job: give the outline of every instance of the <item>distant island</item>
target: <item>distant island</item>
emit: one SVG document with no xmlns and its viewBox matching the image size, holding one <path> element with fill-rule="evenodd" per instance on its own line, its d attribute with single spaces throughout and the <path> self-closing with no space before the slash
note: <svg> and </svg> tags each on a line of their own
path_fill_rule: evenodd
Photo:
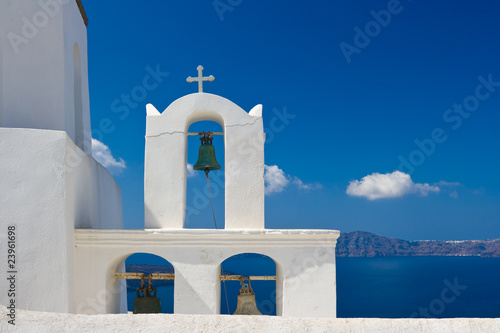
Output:
<svg viewBox="0 0 500 333">
<path fill-rule="evenodd" d="M 353 232 L 341 233 L 338 239 L 336 249 L 336 255 L 339 257 L 377 257 L 400 256 L 468 256 L 491 257 L 500 257 L 500 239 L 486 240 L 442 241 L 428 240 L 410 241 L 386 237 L 363 231 L 355 231 Z M 147 274 L 154 273 L 174 273 L 173 266 L 153 265 L 144 264 L 142 265 L 126 265 L 126 272 L 139 272 Z M 127 284 L 131 291 L 140 286 L 140 280 L 127 280 Z M 174 281 L 164 280 L 157 280 L 154 285 L 157 286 L 163 286 L 172 285 Z M 234 274 L 229 271 L 228 274 Z"/>
<path fill-rule="evenodd" d="M 485 240 L 445 241 L 422 240 L 418 241 L 409 241 L 381 236 L 372 233 L 361 231 L 353 231 L 355 232 L 341 233 L 337 242 L 336 253 L 338 257 L 375 257 L 398 256 L 469 256 L 492 257 L 500 257 L 500 239 Z"/>
</svg>

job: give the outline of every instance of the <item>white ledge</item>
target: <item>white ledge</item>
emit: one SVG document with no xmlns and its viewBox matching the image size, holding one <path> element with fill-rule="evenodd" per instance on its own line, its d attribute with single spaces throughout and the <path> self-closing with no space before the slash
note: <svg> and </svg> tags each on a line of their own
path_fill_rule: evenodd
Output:
<svg viewBox="0 0 500 333">
<path fill-rule="evenodd" d="M 75 229 L 75 236 L 76 246 L 122 246 L 126 244 L 135 245 L 145 245 L 157 247 L 192 247 L 197 245 L 207 247 L 236 247 L 244 245 L 251 246 L 283 247 L 292 246 L 320 246 L 326 243 L 334 245 L 339 235 L 339 231 L 335 230 L 265 229 L 242 230 L 188 229 L 157 229 L 135 230 L 119 230 Z"/>
<path fill-rule="evenodd" d="M 195 315 L 155 314 L 142 314 L 80 315 L 29 311 L 17 309 L 18 317 L 16 321 L 16 327 L 19 332 L 61 332 L 71 330 L 81 332 L 137 332 L 138 328 L 151 333 L 160 332 L 165 332 L 167 326 L 169 332 L 232 332 L 236 331 L 269 333 L 292 332 L 326 332 L 337 333 L 371 332 L 400 333 L 445 332 L 456 333 L 479 332 L 487 333 L 492 332 L 499 332 L 500 319 L 459 318 L 443 319 L 385 319 L 375 318 L 323 319 L 262 316 Z M 10 331 L 14 328 L 6 320 L 8 312 L 5 306 L 0 306 L 0 331 Z"/>
</svg>

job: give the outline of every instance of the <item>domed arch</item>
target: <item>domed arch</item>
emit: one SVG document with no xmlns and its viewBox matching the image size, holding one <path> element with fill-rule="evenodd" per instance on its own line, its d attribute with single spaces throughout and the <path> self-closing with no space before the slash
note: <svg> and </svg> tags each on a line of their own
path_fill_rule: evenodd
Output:
<svg viewBox="0 0 500 333">
<path fill-rule="evenodd" d="M 75 43 L 73 47 L 73 80 L 74 94 L 73 98 L 74 102 L 74 142 L 80 149 L 84 150 L 84 131 L 83 108 L 82 85 L 82 67 L 80 49 L 78 43 Z"/>
<path fill-rule="evenodd" d="M 176 100 L 167 107 L 161 114 L 155 107 L 150 104 L 147 107 L 147 113 L 148 117 L 153 117 L 157 116 L 165 119 L 160 126 L 148 128 L 147 132 L 154 136 L 154 131 L 163 132 L 185 132 L 191 123 L 204 120 L 215 121 L 223 127 L 240 125 L 242 126 L 254 123 L 258 119 L 262 117 L 262 106 L 258 105 L 248 113 L 232 101 L 220 96 L 206 93 L 197 93 L 184 96 Z"/>
</svg>

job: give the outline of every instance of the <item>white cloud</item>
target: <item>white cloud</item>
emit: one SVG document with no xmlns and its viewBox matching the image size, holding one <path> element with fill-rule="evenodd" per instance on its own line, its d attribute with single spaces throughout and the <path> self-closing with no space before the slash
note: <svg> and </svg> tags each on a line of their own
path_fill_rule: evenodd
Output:
<svg viewBox="0 0 500 333">
<path fill-rule="evenodd" d="M 473 193 L 475 195 L 480 195 L 484 194 L 485 190 L 482 186 L 481 188 L 473 190 L 472 194 Z"/>
<path fill-rule="evenodd" d="M 295 177 L 293 177 L 293 179 L 292 183 L 296 185 L 299 189 L 306 190 L 312 190 L 321 189 L 323 186 L 320 184 L 316 182 L 317 183 L 306 184 L 302 182 L 299 178 Z"/>
<path fill-rule="evenodd" d="M 188 178 L 192 177 L 196 175 L 196 171 L 193 169 L 193 165 L 189 163 L 187 163 L 187 178 Z"/>
<path fill-rule="evenodd" d="M 121 157 L 118 161 L 114 158 L 108 146 L 98 140 L 92 138 L 92 156 L 102 165 L 106 168 L 113 174 L 119 174 L 127 167 L 125 162 Z"/>
<path fill-rule="evenodd" d="M 265 174 L 264 172 L 265 186 L 265 194 L 269 194 L 282 192 L 289 184 L 295 185 L 298 189 L 305 190 L 314 190 L 322 188 L 322 185 L 318 183 L 307 184 L 302 182 L 299 178 L 288 175 L 281 169 L 277 165 L 270 166 L 264 165 Z"/>
<path fill-rule="evenodd" d="M 458 182 L 449 182 L 441 180 L 441 181 L 438 182 L 433 185 L 440 186 L 457 186 L 462 185 Z"/>
<path fill-rule="evenodd" d="M 276 165 L 270 166 L 264 165 L 265 194 L 277 193 L 282 192 L 285 188 L 290 182 L 290 181 L 282 170 Z"/>
<path fill-rule="evenodd" d="M 449 182 L 441 180 L 433 185 L 438 186 L 442 189 L 442 190 L 449 193 L 449 196 L 456 199 L 456 197 L 457 199 L 459 194 L 457 190 L 455 190 L 451 191 L 451 188 L 457 187 L 462 185 L 458 182 Z"/>
<path fill-rule="evenodd" d="M 426 196 L 431 192 L 439 192 L 440 190 L 439 186 L 433 186 L 426 183 L 414 183 L 409 175 L 399 171 L 395 171 L 392 173 L 383 174 L 375 173 L 363 177 L 360 181 L 356 180 L 350 182 L 345 193 L 352 196 L 364 197 L 371 200 L 400 197 L 408 194 L 415 193 Z"/>
</svg>

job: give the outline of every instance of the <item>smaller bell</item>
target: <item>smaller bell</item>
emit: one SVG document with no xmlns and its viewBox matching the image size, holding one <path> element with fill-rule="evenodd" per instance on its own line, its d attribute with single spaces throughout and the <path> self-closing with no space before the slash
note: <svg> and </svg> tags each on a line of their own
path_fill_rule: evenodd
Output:
<svg viewBox="0 0 500 333">
<path fill-rule="evenodd" d="M 133 314 L 157 313 L 161 313 L 161 303 L 160 298 L 156 297 L 157 291 L 156 287 L 144 287 L 142 288 L 137 288 L 137 296 L 134 300 L 133 305 Z M 154 292 L 153 296 L 149 295 L 152 291 Z M 142 296 L 140 295 L 141 291 L 143 294 Z"/>
<path fill-rule="evenodd" d="M 248 284 L 245 284 L 244 281 L 240 281 L 242 287 L 238 295 L 237 308 L 233 315 L 263 315 L 258 309 L 255 298 L 255 294 L 252 289 L 250 285 L 250 281 L 248 281 Z"/>
<path fill-rule="evenodd" d="M 198 160 L 193 167 L 194 170 L 204 170 L 207 175 L 209 171 L 214 170 L 218 170 L 222 168 L 217 161 L 215 155 L 215 149 L 212 143 L 213 138 L 210 136 L 211 132 L 202 132 L 203 136 L 200 140 L 201 140 L 201 145 L 199 149 L 199 153 Z"/>
</svg>

